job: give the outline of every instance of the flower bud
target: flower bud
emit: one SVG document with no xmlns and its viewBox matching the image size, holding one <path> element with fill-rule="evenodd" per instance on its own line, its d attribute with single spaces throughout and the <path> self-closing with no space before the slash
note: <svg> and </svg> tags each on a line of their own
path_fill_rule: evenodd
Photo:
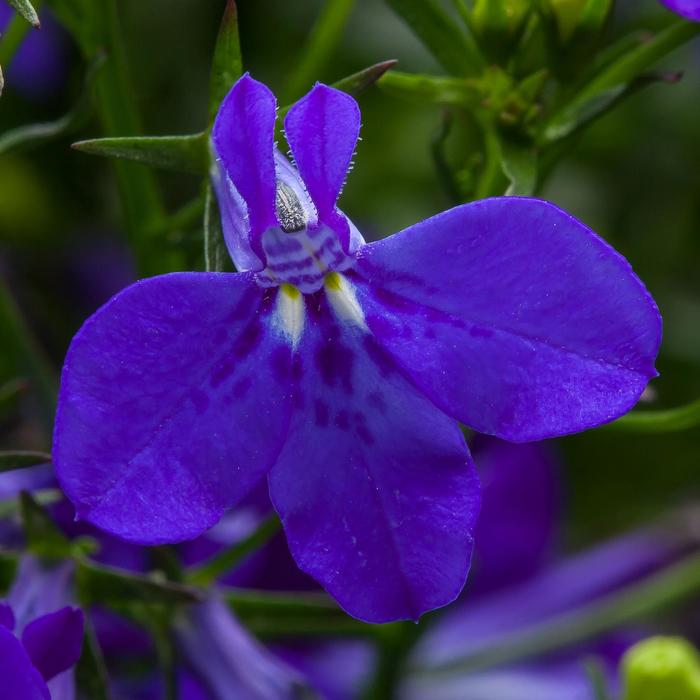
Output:
<svg viewBox="0 0 700 700">
<path fill-rule="evenodd" d="M 471 29 L 478 38 L 483 49 L 488 53 L 497 55 L 506 51 L 517 41 L 533 8 L 534 0 L 475 0 L 470 17 Z"/>
<path fill-rule="evenodd" d="M 664 637 L 654 637 L 641 642 L 628 651 L 622 660 L 622 669 L 625 691 L 622 700 L 700 700 L 700 657 L 692 645 L 682 638 Z"/>
<path fill-rule="evenodd" d="M 546 0 L 547 7 L 553 15 L 556 23 L 559 38 L 562 44 L 568 43 L 575 34 L 582 34 L 589 35 L 597 33 L 602 27 L 610 13 L 614 0 Z"/>
</svg>

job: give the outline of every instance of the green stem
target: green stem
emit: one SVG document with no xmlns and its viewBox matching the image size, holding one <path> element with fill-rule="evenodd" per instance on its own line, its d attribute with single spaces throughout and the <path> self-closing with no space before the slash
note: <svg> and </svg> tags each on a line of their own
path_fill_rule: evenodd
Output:
<svg viewBox="0 0 700 700">
<path fill-rule="evenodd" d="M 642 432 L 659 433 L 683 431 L 700 425 L 700 399 L 681 407 L 664 410 L 635 411 L 626 415 L 614 422 L 604 426 L 604 429 L 630 433 Z"/>
<path fill-rule="evenodd" d="M 282 528 L 277 515 L 272 514 L 252 533 L 245 539 L 224 550 L 188 572 L 186 580 L 193 585 L 208 586 L 218 578 L 232 569 L 249 555 L 267 543 Z"/>
<path fill-rule="evenodd" d="M 326 0 L 325 5 L 314 26 L 308 39 L 300 62 L 289 79 L 284 94 L 283 104 L 289 103 L 311 88 L 314 81 L 318 79 L 328 63 L 339 42 L 344 29 L 354 5 L 355 0 Z"/>
<path fill-rule="evenodd" d="M 49 360 L 30 330 L 4 281 L 0 278 L 0 326 L 3 330 L 3 349 L 11 358 L 16 374 L 27 376 L 30 380 L 33 394 L 37 401 L 42 424 L 46 434 L 45 438 L 49 441 L 52 433 L 58 385 L 54 371 Z"/>
<path fill-rule="evenodd" d="M 477 651 L 435 666 L 426 667 L 417 666 L 412 671 L 422 676 L 443 676 L 480 671 L 497 666 L 516 663 L 577 644 L 629 623 L 638 621 L 686 600 L 700 591 L 700 554 L 695 554 L 675 564 L 602 599 L 551 620 L 514 633 L 506 638 L 482 645 Z"/>
<path fill-rule="evenodd" d="M 505 191 L 503 171 L 501 165 L 501 145 L 496 127 L 486 119 L 481 120 L 484 138 L 484 163 L 474 197 L 478 200 L 497 195 L 502 195 Z"/>
</svg>

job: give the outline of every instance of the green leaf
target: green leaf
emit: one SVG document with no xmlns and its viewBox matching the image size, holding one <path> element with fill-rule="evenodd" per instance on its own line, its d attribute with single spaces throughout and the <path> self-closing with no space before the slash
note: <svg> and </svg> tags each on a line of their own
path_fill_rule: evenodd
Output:
<svg viewBox="0 0 700 700">
<path fill-rule="evenodd" d="M 22 394 L 27 391 L 29 384 L 24 378 L 19 377 L 6 382 L 0 386 L 0 420 L 16 408 L 16 405 Z"/>
<path fill-rule="evenodd" d="M 82 152 L 111 158 L 124 159 L 158 168 L 203 175 L 208 173 L 208 136 L 206 131 L 191 135 L 173 136 L 116 137 L 87 140 L 74 143 L 72 147 Z"/>
<path fill-rule="evenodd" d="M 533 196 L 537 183 L 537 158 L 533 148 L 506 140 L 501 140 L 501 167 L 510 184 L 505 194 L 511 196 Z"/>
<path fill-rule="evenodd" d="M 343 91 L 353 95 L 358 95 L 376 82 L 386 73 L 397 64 L 397 60 L 391 59 L 373 65 L 358 72 L 332 83 L 332 87 Z"/>
<path fill-rule="evenodd" d="M 356 73 L 341 79 L 331 84 L 331 86 L 354 96 L 359 94 L 380 80 L 398 61 L 392 59 L 372 65 Z M 293 104 L 288 104 L 280 109 L 278 113 L 278 123 L 288 112 Z"/>
<path fill-rule="evenodd" d="M 85 606 L 97 603 L 112 604 L 119 604 L 135 602 L 158 603 L 184 603 L 200 601 L 202 596 L 197 590 L 191 587 L 162 580 L 157 577 L 130 573 L 117 568 L 100 565 L 90 561 L 79 561 L 76 570 L 76 584 L 80 601 Z"/>
<path fill-rule="evenodd" d="M 205 270 L 211 272 L 220 272 L 224 270 L 228 255 L 224 240 L 221 218 L 217 201 L 211 185 L 207 185 L 206 193 L 204 217 L 204 250 Z"/>
<path fill-rule="evenodd" d="M 466 29 L 456 23 L 437 0 L 386 0 L 393 10 L 406 22 L 447 71 L 455 75 L 475 75 L 484 65 L 484 61 L 473 39 Z"/>
<path fill-rule="evenodd" d="M 20 509 L 23 527 L 27 543 L 27 549 L 38 556 L 57 558 L 69 557 L 72 551 L 70 542 L 58 527 L 44 508 L 28 492 L 22 492 L 20 496 Z"/>
<path fill-rule="evenodd" d="M 87 121 L 93 112 L 91 90 L 95 76 L 104 62 L 104 56 L 100 55 L 92 63 L 87 72 L 82 91 L 74 107 L 63 116 L 55 121 L 21 126 L 4 133 L 0 137 L 0 155 L 11 153 L 38 147 L 44 144 L 79 130 Z"/>
<path fill-rule="evenodd" d="M 37 13 L 35 9 L 29 1 L 30 0 L 8 0 L 8 2 L 24 19 L 37 29 L 40 27 L 40 21 Z"/>
<path fill-rule="evenodd" d="M 85 633 L 82 652 L 76 667 L 76 682 L 82 697 L 90 698 L 90 700 L 110 700 L 109 683 L 106 665 L 93 628 L 90 621 L 86 618 Z"/>
<path fill-rule="evenodd" d="M 0 596 L 5 596 L 12 585 L 15 579 L 18 561 L 18 554 L 6 552 L 0 550 Z"/>
<path fill-rule="evenodd" d="M 242 74 L 243 68 L 239 39 L 237 9 L 235 0 L 227 0 L 215 47 L 211 72 L 209 114 L 210 120 L 214 120 L 220 104 L 232 86 Z"/>
<path fill-rule="evenodd" d="M 4 281 L 0 277 L 0 328 L 2 328 L 2 350 L 11 365 L 11 375 L 21 375 L 29 378 L 31 394 L 37 401 L 42 422 L 48 438 L 52 434 L 57 392 L 57 378 L 49 360 L 33 335 Z"/>
<path fill-rule="evenodd" d="M 700 32 L 700 23 L 692 23 L 679 20 L 663 30 L 646 43 L 636 46 L 612 62 L 551 116 L 544 124 L 541 140 L 544 143 L 551 143 L 567 136 L 599 116 L 634 90 L 658 79 L 656 76 L 650 77 L 643 75 L 646 71 L 672 51 L 690 40 Z"/>
<path fill-rule="evenodd" d="M 306 41 L 301 60 L 287 82 L 287 87 L 284 93 L 284 102 L 290 102 L 311 88 L 313 83 L 320 78 L 322 73 L 329 63 L 334 51 L 337 47 L 346 24 L 356 0 L 326 0 L 323 8 Z"/>
<path fill-rule="evenodd" d="M 32 497 L 36 503 L 44 506 L 59 502 L 65 497 L 59 489 L 51 488 L 37 490 L 32 492 Z M 12 517 L 20 510 L 20 504 L 19 500 L 15 498 L 0 501 L 0 519 Z"/>
<path fill-rule="evenodd" d="M 437 104 L 457 106 L 469 108 L 478 106 L 483 98 L 483 93 L 476 82 L 459 78 L 406 73 L 392 70 L 381 77 L 377 83 L 382 90 L 394 96 L 423 104 L 427 102 Z"/>
<path fill-rule="evenodd" d="M 51 455 L 45 452 L 16 450 L 18 451 L 0 451 L 0 472 L 26 468 L 49 462 L 51 461 Z"/>
<path fill-rule="evenodd" d="M 607 690 L 607 680 L 604 667 L 599 659 L 595 658 L 591 658 L 584 661 L 584 668 L 590 684 L 591 689 L 593 694 L 594 700 L 612 700 Z"/>
<path fill-rule="evenodd" d="M 276 534 L 280 531 L 281 524 L 277 515 L 273 514 L 266 519 L 246 538 L 217 554 L 191 570 L 186 577 L 189 582 L 196 585 L 207 586 L 215 582 L 218 577 L 228 572 L 243 561 L 248 556 L 266 544 Z"/>
<path fill-rule="evenodd" d="M 676 432 L 694 428 L 700 425 L 700 399 L 681 407 L 664 410 L 636 410 L 601 428 L 605 430 L 613 430 L 619 432 L 642 433 L 659 433 Z"/>
</svg>

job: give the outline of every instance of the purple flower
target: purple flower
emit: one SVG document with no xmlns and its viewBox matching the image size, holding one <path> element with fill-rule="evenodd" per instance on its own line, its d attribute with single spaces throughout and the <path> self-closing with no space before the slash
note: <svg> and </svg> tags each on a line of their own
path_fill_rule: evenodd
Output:
<svg viewBox="0 0 700 700">
<path fill-rule="evenodd" d="M 75 685 L 71 669 L 80 657 L 83 637 L 84 618 L 81 610 L 67 604 L 69 584 L 72 574 L 72 564 L 65 564 L 49 567 L 26 555 L 21 561 L 18 574 L 7 603 L 0 603 L 0 677 L 2 681 L 2 696 L 19 700 L 75 700 Z"/>
<path fill-rule="evenodd" d="M 660 2 L 674 12 L 691 20 L 700 21 L 700 0 L 660 0 Z"/>
<path fill-rule="evenodd" d="M 481 432 L 520 443 L 582 430 L 614 419 L 632 408 L 652 376 L 662 327 L 655 303 L 625 260 L 584 225 L 551 204 L 534 199 L 496 198 L 458 207 L 369 246 L 336 204 L 355 150 L 360 124 L 359 106 L 346 94 L 320 84 L 291 108 L 284 121 L 296 168 L 274 146 L 276 99 L 265 86 L 244 75 L 223 102 L 211 135 L 217 166 L 214 176 L 228 248 L 240 274 L 180 272 L 142 281 L 120 293 L 85 323 L 70 347 L 63 372 L 53 451 L 59 481 L 82 519 L 131 541 L 151 544 L 191 539 L 212 525 L 267 475 L 273 504 L 283 522 L 291 552 L 300 568 L 318 580 L 351 615 L 373 622 L 411 618 L 452 601 L 461 591 L 468 571 L 479 500 L 478 481 L 458 420 Z"/>
</svg>

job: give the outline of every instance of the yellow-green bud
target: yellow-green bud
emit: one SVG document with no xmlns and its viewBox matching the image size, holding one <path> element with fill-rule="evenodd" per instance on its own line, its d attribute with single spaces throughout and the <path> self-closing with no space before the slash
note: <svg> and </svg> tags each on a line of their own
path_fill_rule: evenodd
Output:
<svg viewBox="0 0 700 700">
<path fill-rule="evenodd" d="M 622 662 L 624 689 L 623 700 L 700 700 L 700 657 L 694 647 L 684 639 L 671 637 L 654 637 L 643 641 L 631 648 L 625 655 Z"/>
<path fill-rule="evenodd" d="M 613 4 L 613 0 L 547 0 L 549 7 L 555 18 L 559 37 L 562 43 L 567 43 L 577 33 L 589 34 L 598 32 L 608 17 Z"/>
<path fill-rule="evenodd" d="M 475 0 L 470 17 L 471 29 L 479 39 L 480 43 L 487 53 L 495 54 L 506 49 L 518 39 L 534 6 L 534 0 Z"/>
</svg>

